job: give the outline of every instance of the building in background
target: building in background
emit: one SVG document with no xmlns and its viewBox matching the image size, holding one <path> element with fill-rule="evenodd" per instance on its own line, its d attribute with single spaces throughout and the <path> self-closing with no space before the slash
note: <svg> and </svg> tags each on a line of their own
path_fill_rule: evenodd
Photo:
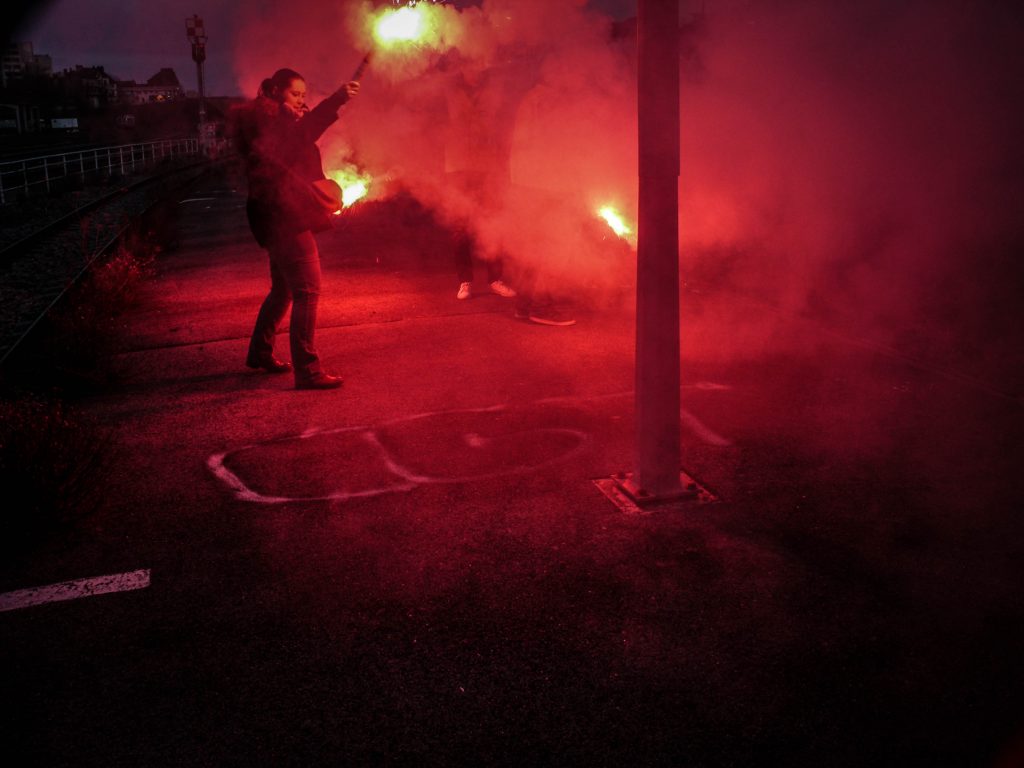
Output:
<svg viewBox="0 0 1024 768">
<path fill-rule="evenodd" d="M 55 76 L 58 92 L 65 103 L 89 111 L 103 110 L 117 101 L 118 88 L 116 79 L 105 71 L 104 66 L 95 66 L 85 67 L 78 65 L 72 69 L 63 70 Z"/>
<path fill-rule="evenodd" d="M 0 88 L 0 153 L 14 153 L 31 146 L 35 148 L 72 141 L 115 145 L 193 135 L 200 122 L 206 122 L 204 139 L 211 145 L 223 143 L 225 114 L 232 99 L 206 98 L 210 113 L 205 121 L 199 118 L 200 100 L 195 92 L 186 92 L 173 68 L 162 68 L 143 83 L 118 78 L 101 66 L 77 66 L 54 73 L 51 56 L 36 54 L 32 42 L 13 42 L 4 46 L 2 65 L 3 79 Z"/>
<path fill-rule="evenodd" d="M 48 127 L 45 116 L 47 104 L 54 100 L 54 83 L 52 75 L 52 61 L 50 56 L 35 53 L 31 41 L 5 43 L 0 72 L 0 135 L 29 134 L 44 130 Z"/>
<path fill-rule="evenodd" d="M 118 101 L 123 104 L 130 104 L 134 105 L 182 100 L 186 95 L 173 69 L 163 68 L 143 84 L 139 84 L 132 81 L 119 81 L 117 85 Z"/>
<path fill-rule="evenodd" d="M 49 77 L 52 73 L 52 60 L 49 55 L 35 54 L 32 42 L 26 41 L 10 42 L 5 45 L 2 60 L 2 71 L 0 71 L 0 83 L 5 88 L 10 83 L 21 81 L 27 77 L 38 76 Z"/>
</svg>

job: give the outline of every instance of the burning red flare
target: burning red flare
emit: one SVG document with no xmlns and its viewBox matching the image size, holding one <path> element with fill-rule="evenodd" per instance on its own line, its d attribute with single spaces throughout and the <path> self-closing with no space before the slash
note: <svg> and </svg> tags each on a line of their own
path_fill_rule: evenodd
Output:
<svg viewBox="0 0 1024 768">
<path fill-rule="evenodd" d="M 417 43 L 432 47 L 440 47 L 442 40 L 442 18 L 443 8 L 432 3 L 413 3 L 396 9 L 385 10 L 376 16 L 372 23 L 372 31 L 376 45 L 383 47 L 404 43 Z"/>
<path fill-rule="evenodd" d="M 598 214 L 618 236 L 632 242 L 635 235 L 634 230 L 628 225 L 623 217 L 618 212 L 615 208 L 609 205 L 605 205 L 598 210 Z"/>
<path fill-rule="evenodd" d="M 347 208 L 368 194 L 372 179 L 369 175 L 360 171 L 354 165 L 349 165 L 327 172 L 327 177 L 338 183 L 342 191 L 342 208 Z"/>
</svg>

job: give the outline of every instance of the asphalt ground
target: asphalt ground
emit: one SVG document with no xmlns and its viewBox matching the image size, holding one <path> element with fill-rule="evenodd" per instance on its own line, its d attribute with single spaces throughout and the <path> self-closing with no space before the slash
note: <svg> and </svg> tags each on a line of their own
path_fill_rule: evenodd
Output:
<svg viewBox="0 0 1024 768">
<path fill-rule="evenodd" d="M 676 503 L 639 515 L 614 504 L 594 482 L 633 468 L 632 319 L 628 284 L 617 299 L 577 306 L 577 326 L 553 329 L 513 319 L 511 301 L 484 293 L 459 303 L 447 232 L 413 205 L 369 204 L 320 237 L 325 279 L 318 343 L 327 368 L 347 379 L 338 392 L 295 392 L 290 378 L 249 371 L 243 364 L 251 321 L 268 285 L 267 264 L 245 227 L 242 198 L 227 179 L 209 178 L 177 205 L 178 238 L 129 316 L 116 358 L 120 381 L 80 405 L 115 434 L 118 449 L 99 510 L 65 538 L 6 565 L 3 593 L 90 577 L 146 572 L 142 587 L 0 612 L 4 659 L 6 765 L 66 766 L 391 765 L 1014 766 L 1024 764 L 1024 643 L 1021 402 L 986 381 L 932 366 L 801 319 L 722 295 L 683 292 L 682 464 L 718 501 Z"/>
</svg>

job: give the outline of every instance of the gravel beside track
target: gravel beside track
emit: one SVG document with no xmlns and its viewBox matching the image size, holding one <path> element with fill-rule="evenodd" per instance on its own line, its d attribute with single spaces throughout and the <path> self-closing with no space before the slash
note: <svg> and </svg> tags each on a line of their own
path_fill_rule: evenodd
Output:
<svg viewBox="0 0 1024 768">
<path fill-rule="evenodd" d="M 134 220 L 159 201 L 198 178 L 210 167 L 208 163 L 191 163 L 162 171 L 145 179 L 130 180 L 122 179 L 118 185 L 93 188 L 60 198 L 38 201 L 19 222 L 12 211 L 5 212 L 5 219 L 12 219 L 10 227 L 5 220 L 0 249 L 17 248 L 0 256 L 0 362 L 7 355 L 83 273 L 95 259 L 128 230 Z M 48 225 L 60 217 L 70 217 L 56 228 L 40 233 Z"/>
</svg>

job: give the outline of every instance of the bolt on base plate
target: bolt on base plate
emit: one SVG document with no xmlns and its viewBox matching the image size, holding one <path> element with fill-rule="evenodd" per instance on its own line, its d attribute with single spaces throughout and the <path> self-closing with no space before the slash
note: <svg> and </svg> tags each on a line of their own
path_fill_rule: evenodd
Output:
<svg viewBox="0 0 1024 768">
<path fill-rule="evenodd" d="M 718 498 L 685 472 L 680 470 L 680 491 L 669 495 L 656 496 L 647 492 L 636 484 L 633 473 L 617 473 L 609 478 L 602 478 L 594 481 L 595 485 L 614 503 L 624 511 L 633 514 L 650 511 L 655 507 L 683 502 L 700 504 L 718 501 Z"/>
</svg>

